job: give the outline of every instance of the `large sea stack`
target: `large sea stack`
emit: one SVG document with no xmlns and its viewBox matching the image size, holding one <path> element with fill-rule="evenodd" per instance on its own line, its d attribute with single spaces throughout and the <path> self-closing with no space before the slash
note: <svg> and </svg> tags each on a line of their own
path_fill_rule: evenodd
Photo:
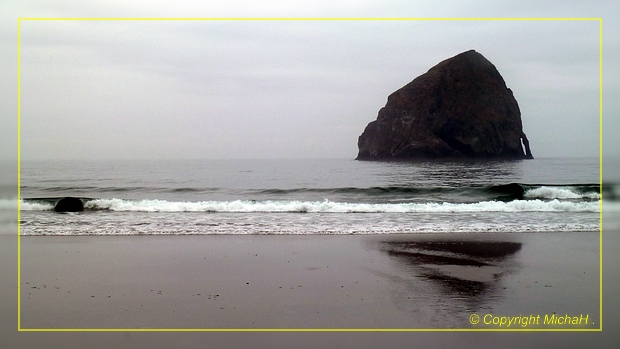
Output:
<svg viewBox="0 0 620 349">
<path fill-rule="evenodd" d="M 473 49 L 443 61 L 390 95 L 385 106 L 379 110 L 377 120 L 370 122 L 358 140 L 358 160 L 437 159 L 471 158 L 490 159 L 496 158 L 517 159 L 533 159 L 526 136 L 523 131 L 520 110 L 511 90 L 506 85 L 504 80 L 492 63 Z"/>
</svg>

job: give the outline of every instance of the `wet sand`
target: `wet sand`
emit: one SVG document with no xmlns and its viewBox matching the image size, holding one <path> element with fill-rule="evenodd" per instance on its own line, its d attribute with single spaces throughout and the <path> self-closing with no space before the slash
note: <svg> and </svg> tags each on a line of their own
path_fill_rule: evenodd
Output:
<svg viewBox="0 0 620 349">
<path fill-rule="evenodd" d="M 44 236 L 21 238 L 21 329 L 89 328 L 136 329 L 143 328 L 176 329 L 333 329 L 502 328 L 497 324 L 470 324 L 470 315 L 476 314 L 490 321 L 495 317 L 555 314 L 559 317 L 588 315 L 588 324 L 570 325 L 528 324 L 527 328 L 597 328 L 599 324 L 599 258 L 597 233 L 534 233 L 528 234 L 457 234 L 342 236 Z"/>
</svg>

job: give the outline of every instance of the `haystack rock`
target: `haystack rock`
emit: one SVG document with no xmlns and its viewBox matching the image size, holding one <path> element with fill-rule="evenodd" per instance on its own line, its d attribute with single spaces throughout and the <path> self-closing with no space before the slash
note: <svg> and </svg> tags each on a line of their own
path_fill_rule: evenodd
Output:
<svg viewBox="0 0 620 349">
<path fill-rule="evenodd" d="M 521 116 L 517 101 L 494 65 L 478 52 L 470 50 L 443 61 L 389 96 L 386 105 L 379 110 L 377 120 L 370 122 L 358 140 L 358 160 L 435 159 L 470 158 L 491 159 L 495 158 L 518 159 L 532 159 L 529 143 L 522 127 Z"/>
</svg>

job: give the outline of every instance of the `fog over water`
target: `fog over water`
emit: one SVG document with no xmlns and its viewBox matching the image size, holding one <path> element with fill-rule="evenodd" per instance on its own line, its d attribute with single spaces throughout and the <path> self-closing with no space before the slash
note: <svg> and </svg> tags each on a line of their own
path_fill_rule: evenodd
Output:
<svg viewBox="0 0 620 349">
<path fill-rule="evenodd" d="M 354 158 L 357 153 L 357 138 L 385 103 L 387 96 L 443 60 L 473 48 L 494 63 L 519 102 L 523 124 L 536 157 L 597 157 L 599 147 L 599 21 L 421 21 L 417 20 L 341 21 L 337 20 L 283 21 L 21 21 L 21 147 L 23 159 L 220 158 Z"/>
</svg>

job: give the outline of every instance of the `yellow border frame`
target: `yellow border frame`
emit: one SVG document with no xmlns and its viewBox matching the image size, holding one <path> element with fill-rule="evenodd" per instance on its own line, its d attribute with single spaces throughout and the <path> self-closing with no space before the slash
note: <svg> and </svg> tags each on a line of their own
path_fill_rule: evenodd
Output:
<svg viewBox="0 0 620 349">
<path fill-rule="evenodd" d="M 603 106 L 603 25 L 602 18 L 523 18 L 519 17 L 477 18 L 461 18 L 457 17 L 435 18 L 402 17 L 394 18 L 381 18 L 365 17 L 355 18 L 307 17 L 273 18 L 266 17 L 256 18 L 239 17 L 235 18 L 202 17 L 190 18 L 168 18 L 164 17 L 142 18 L 138 17 L 116 18 L 99 18 L 95 17 L 73 18 L 69 17 L 65 18 L 26 17 L 18 18 L 17 37 L 17 87 L 18 135 L 17 145 L 18 151 L 17 158 L 18 164 L 17 169 L 18 179 L 17 198 L 18 268 L 18 331 L 23 332 L 601 332 L 603 316 L 602 295 L 603 257 L 603 223 L 602 184 Z M 599 21 L 599 185 L 600 189 L 599 232 L 599 286 L 600 290 L 599 301 L 599 327 L 594 329 L 546 328 L 535 328 L 531 329 L 521 328 L 510 329 L 490 328 L 452 328 L 434 329 L 430 328 L 414 329 L 388 329 L 354 328 L 332 329 L 319 328 L 301 329 L 263 329 L 241 328 L 201 329 L 197 328 L 189 329 L 55 329 L 25 329 L 21 327 L 21 232 L 20 228 L 21 214 L 21 122 L 21 21 L 41 21 L 53 21 L 178 21 L 238 21 L 242 20 L 259 21 L 410 21 L 555 21 Z"/>
</svg>

